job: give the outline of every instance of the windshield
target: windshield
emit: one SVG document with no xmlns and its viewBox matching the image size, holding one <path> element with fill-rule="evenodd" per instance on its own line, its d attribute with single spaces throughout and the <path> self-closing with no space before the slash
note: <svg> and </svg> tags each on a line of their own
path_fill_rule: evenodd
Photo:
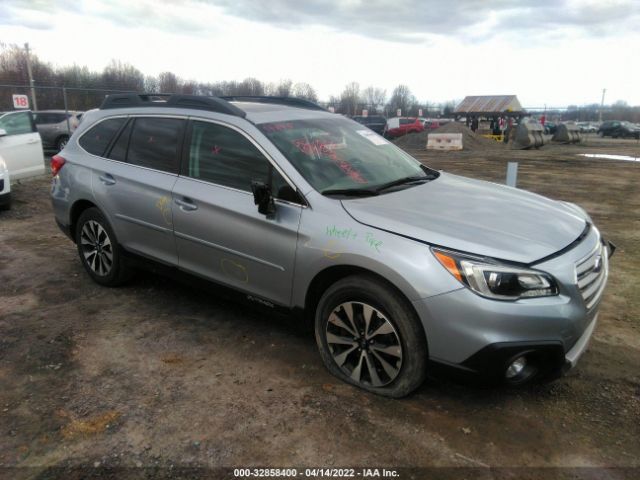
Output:
<svg viewBox="0 0 640 480">
<path fill-rule="evenodd" d="M 330 118 L 269 123 L 258 125 L 260 129 L 276 146 L 313 187 L 320 192 L 331 190 L 346 190 L 350 189 L 368 191 L 404 178 L 415 177 L 429 177 L 420 163 L 379 135 L 355 122 L 344 118 Z"/>
</svg>

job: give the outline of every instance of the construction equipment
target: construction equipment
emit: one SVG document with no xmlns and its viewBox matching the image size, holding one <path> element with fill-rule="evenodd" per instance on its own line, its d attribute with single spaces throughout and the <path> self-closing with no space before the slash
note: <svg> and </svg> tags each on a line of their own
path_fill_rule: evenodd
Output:
<svg viewBox="0 0 640 480">
<path fill-rule="evenodd" d="M 572 122 L 568 123 L 561 123 L 557 125 L 557 129 L 552 138 L 552 141 L 560 143 L 568 144 L 573 143 L 578 143 L 583 140 L 580 131 L 579 126 Z"/>
<path fill-rule="evenodd" d="M 528 149 L 533 147 L 537 149 L 544 145 L 545 141 L 543 136 L 544 128 L 541 124 L 534 120 L 530 119 L 522 119 L 516 128 L 514 134 L 510 133 L 509 137 L 513 138 L 512 148 L 517 149 Z"/>
<path fill-rule="evenodd" d="M 485 134 L 480 135 L 485 138 L 487 138 L 493 140 L 497 142 L 502 143 L 504 142 L 504 135 L 500 134 L 501 135 Z"/>
</svg>

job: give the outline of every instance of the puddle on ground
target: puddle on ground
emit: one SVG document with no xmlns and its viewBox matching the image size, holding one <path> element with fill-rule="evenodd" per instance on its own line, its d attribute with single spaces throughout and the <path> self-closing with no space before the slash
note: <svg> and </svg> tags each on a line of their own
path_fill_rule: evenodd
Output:
<svg viewBox="0 0 640 480">
<path fill-rule="evenodd" d="M 591 158 L 608 159 L 612 160 L 635 161 L 640 161 L 640 157 L 635 157 L 622 155 L 606 154 L 577 154 L 580 156 Z"/>
</svg>

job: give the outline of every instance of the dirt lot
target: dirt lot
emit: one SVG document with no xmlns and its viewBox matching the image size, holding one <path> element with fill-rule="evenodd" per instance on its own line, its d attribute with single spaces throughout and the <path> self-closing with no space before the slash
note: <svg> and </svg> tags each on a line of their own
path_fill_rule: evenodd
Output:
<svg viewBox="0 0 640 480">
<path fill-rule="evenodd" d="M 589 140 L 585 146 L 547 146 L 539 151 L 494 150 L 452 153 L 413 152 L 432 167 L 479 178 L 502 182 L 508 160 L 520 161 L 519 187 L 583 205 L 618 248 L 595 336 L 579 367 L 556 383 L 519 390 L 489 390 L 431 380 L 408 399 L 392 400 L 370 395 L 336 381 L 321 365 L 311 333 L 291 319 L 252 309 L 173 280 L 142 272 L 131 285 L 114 290 L 93 285 L 81 267 L 74 246 L 55 226 L 48 198 L 47 177 L 15 186 L 13 211 L 0 213 L 0 476 L 31 478 L 81 478 L 58 468 L 87 467 L 97 474 L 105 467 L 138 467 L 126 472 L 173 476 L 177 467 L 204 467 L 197 475 L 223 475 L 207 468 L 226 466 L 493 467 L 633 467 L 637 470 L 577 470 L 571 474 L 593 478 L 630 478 L 640 476 L 640 214 L 640 163 L 582 158 L 576 153 L 640 154 L 640 145 L 634 141 Z M 505 470 L 517 478 L 553 478 L 559 470 Z M 456 475 L 482 479 L 486 470 L 436 470 L 442 476 Z M 427 473 L 418 471 L 404 477 L 423 478 Z M 488 478 L 495 478 L 499 471 L 492 470 Z"/>
</svg>

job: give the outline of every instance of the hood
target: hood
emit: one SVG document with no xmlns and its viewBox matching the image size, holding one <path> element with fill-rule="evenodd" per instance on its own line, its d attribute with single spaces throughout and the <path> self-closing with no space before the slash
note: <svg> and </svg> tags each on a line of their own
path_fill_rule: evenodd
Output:
<svg viewBox="0 0 640 480">
<path fill-rule="evenodd" d="M 363 224 L 435 245 L 474 254 L 528 264 L 559 251 L 574 241 L 586 227 L 586 218 L 579 210 L 566 203 L 556 201 L 528 192 L 505 186 L 449 174 L 442 172 L 438 178 L 425 184 L 378 196 L 342 201 L 344 208 L 357 221 Z"/>
</svg>

